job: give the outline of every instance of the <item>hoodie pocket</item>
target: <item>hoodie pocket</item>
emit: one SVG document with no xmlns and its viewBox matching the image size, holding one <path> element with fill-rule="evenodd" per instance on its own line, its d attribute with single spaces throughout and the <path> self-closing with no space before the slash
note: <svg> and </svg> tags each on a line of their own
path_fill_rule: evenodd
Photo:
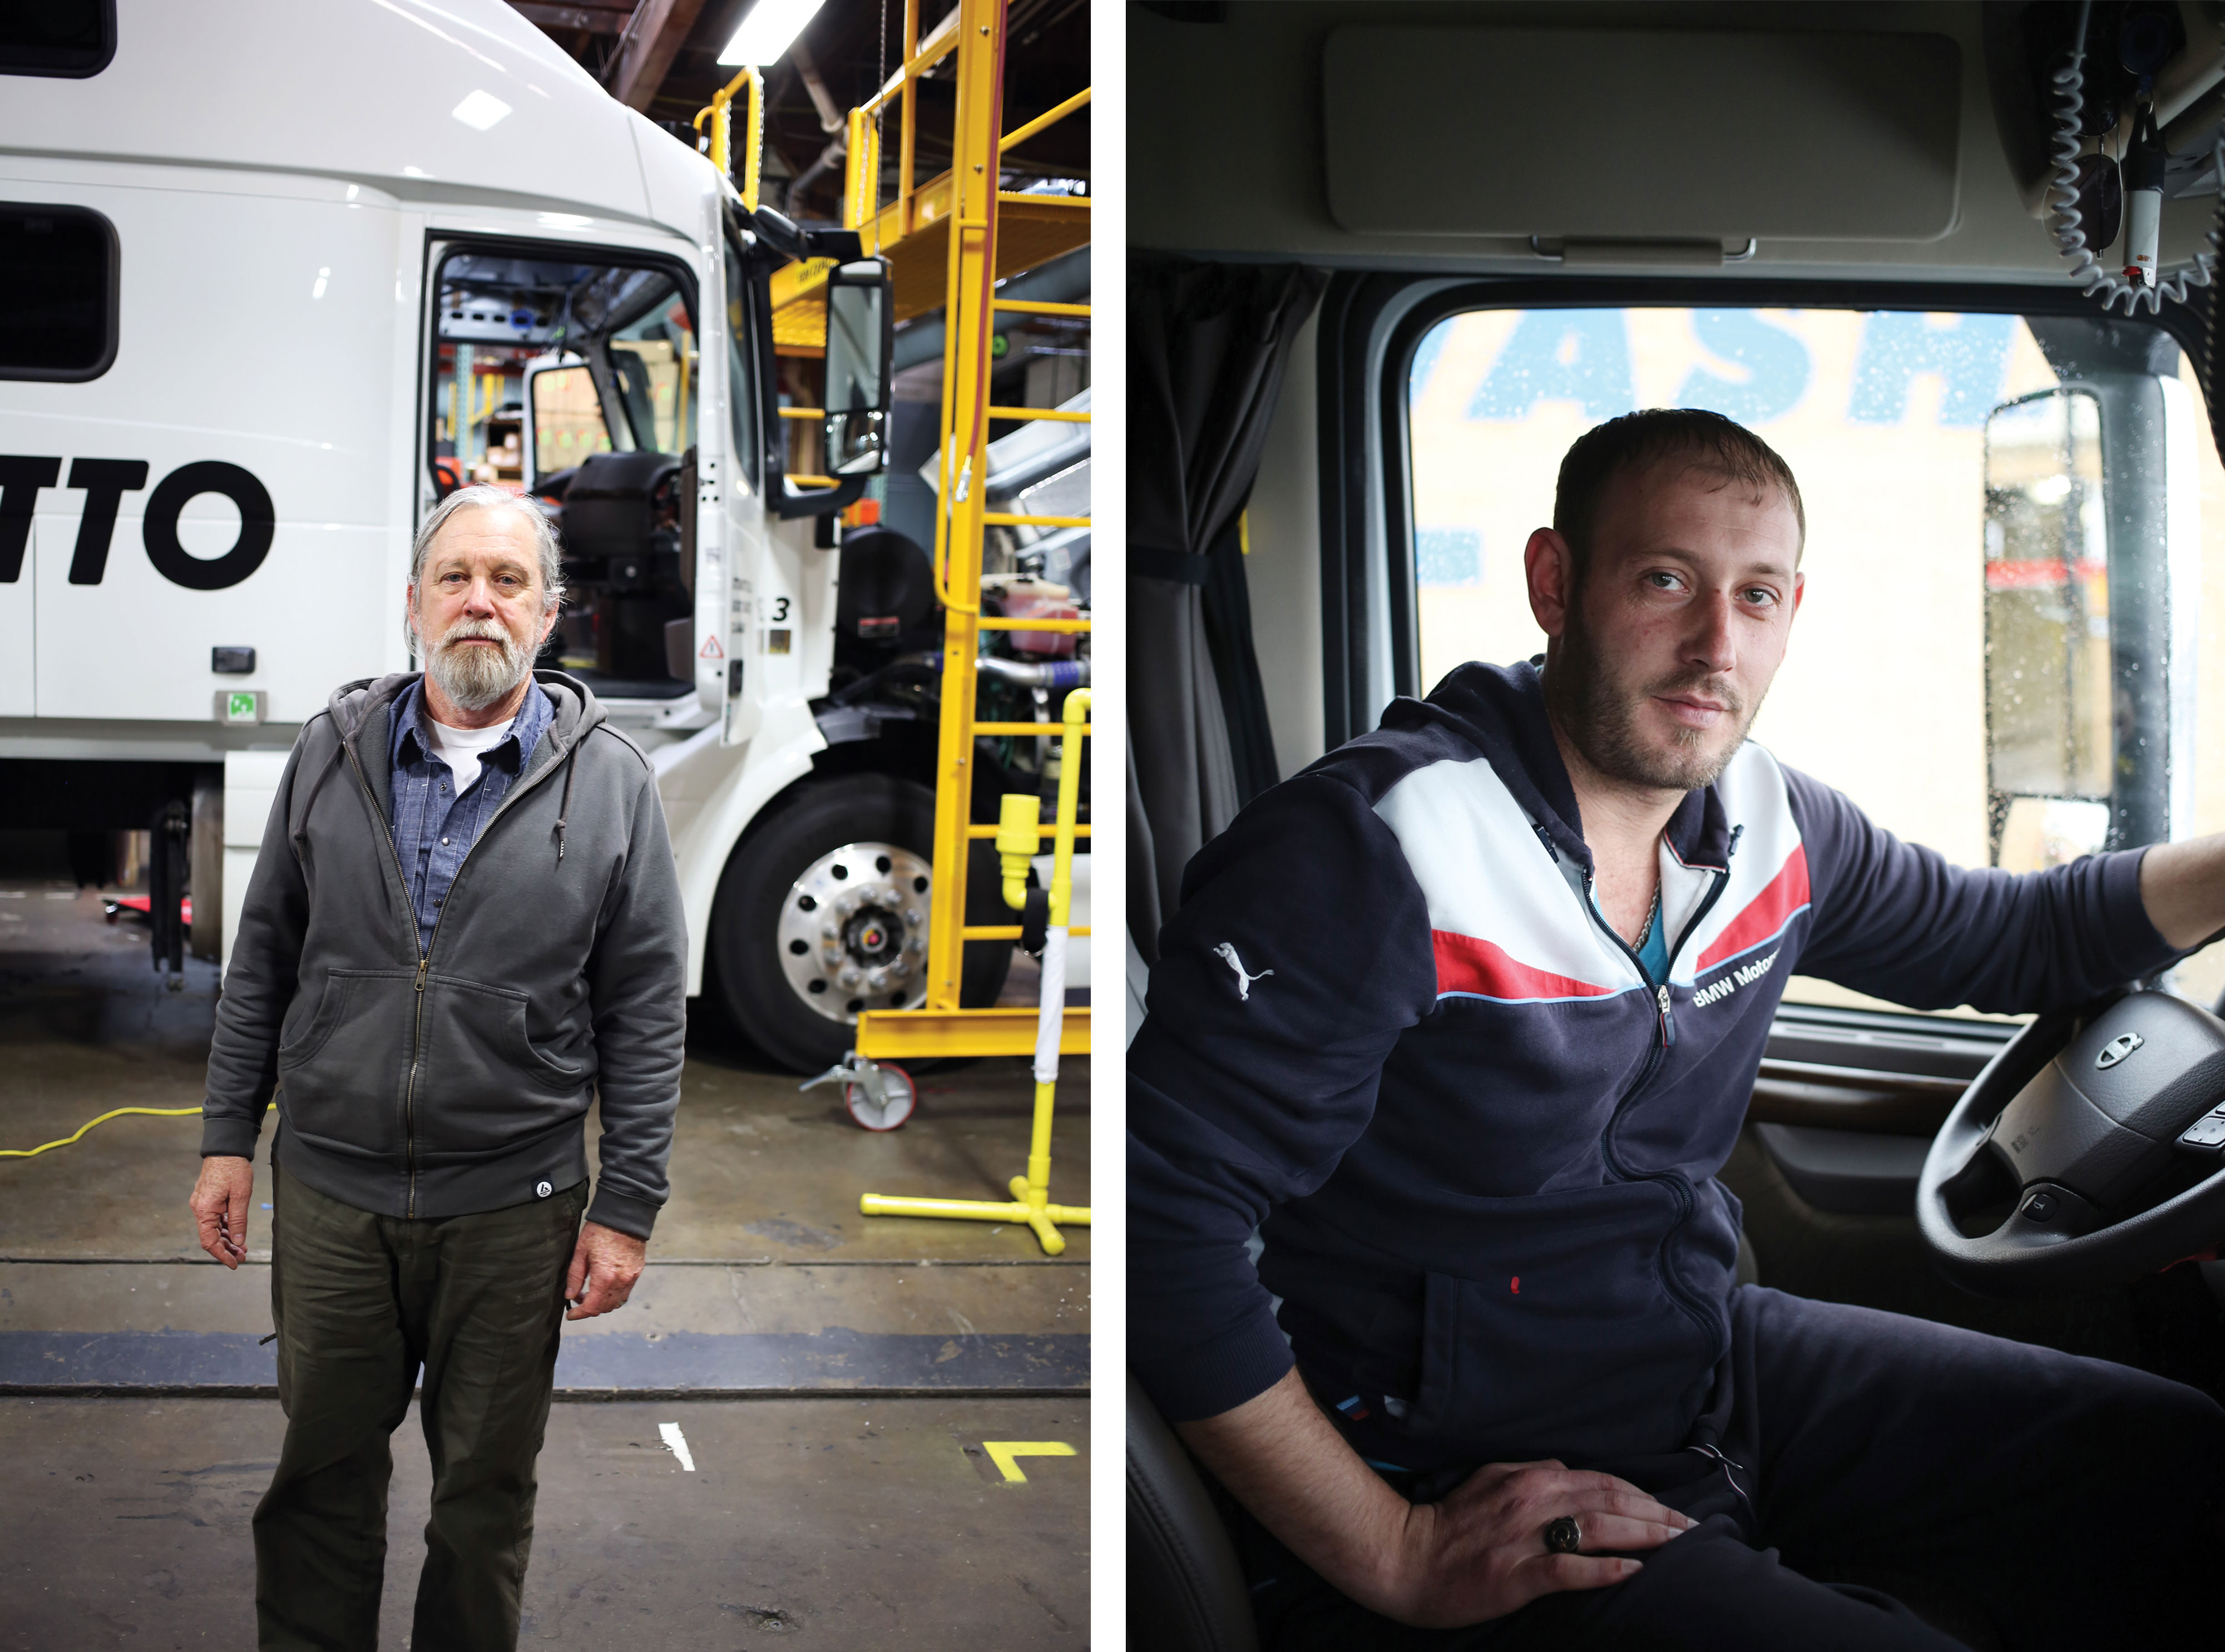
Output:
<svg viewBox="0 0 2225 1652">
<path fill-rule="evenodd" d="M 399 1104 L 415 1031 L 415 971 L 334 971 L 328 972 L 316 1010 L 297 1037 L 276 1051 L 285 1117 L 290 1130 L 320 1144 L 370 1155 L 399 1155 L 403 1147 Z"/>
<path fill-rule="evenodd" d="M 1506 1273 L 1480 1279 L 1430 1271 L 1425 1280 L 1418 1390 L 1409 1425 L 1415 1433 L 1504 1461 L 1553 1456 L 1575 1463 L 1676 1446 L 1694 1390 L 1712 1371 L 1712 1352 L 1690 1318 L 1676 1306 L 1647 1268 L 1604 1269 L 1546 1265 L 1540 1272 Z"/>
<path fill-rule="evenodd" d="M 586 1111 L 593 1067 L 556 1061 L 535 1046 L 528 1034 L 529 995 L 521 991 L 436 975 L 428 978 L 426 992 L 427 1036 L 414 1106 L 416 1132 L 426 1158 L 475 1158 L 498 1154 Z"/>
</svg>

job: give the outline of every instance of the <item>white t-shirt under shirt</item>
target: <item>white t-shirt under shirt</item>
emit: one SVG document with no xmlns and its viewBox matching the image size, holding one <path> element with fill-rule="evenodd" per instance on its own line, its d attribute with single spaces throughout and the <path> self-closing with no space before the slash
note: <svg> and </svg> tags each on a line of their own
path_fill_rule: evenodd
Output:
<svg viewBox="0 0 2225 1652">
<path fill-rule="evenodd" d="M 425 716 L 422 720 L 433 753 L 442 759 L 453 775 L 456 796 L 460 797 L 475 784 L 480 775 L 482 756 L 509 736 L 516 718 L 482 729 L 459 729 Z"/>
</svg>

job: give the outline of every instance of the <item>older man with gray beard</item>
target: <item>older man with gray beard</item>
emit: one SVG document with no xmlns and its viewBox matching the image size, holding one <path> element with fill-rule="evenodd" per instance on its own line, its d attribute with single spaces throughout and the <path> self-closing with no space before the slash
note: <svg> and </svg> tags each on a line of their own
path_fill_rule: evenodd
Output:
<svg viewBox="0 0 2225 1652">
<path fill-rule="evenodd" d="M 225 984 L 210 1060 L 201 1176 L 191 1200 L 204 1249 L 232 1269 L 245 1256 L 255 1141 L 276 1089 L 271 1294 L 286 1435 L 274 1480 L 255 1514 L 260 1646 L 269 1649 L 375 1647 L 385 1544 L 389 1445 L 418 1380 L 434 1484 L 411 1644 L 419 1650 L 515 1647 L 542 1442 L 562 1321 L 606 1313 L 626 1301 L 662 1203 L 683 1054 L 685 933 L 674 864 L 651 768 L 574 678 L 532 668 L 563 596 L 555 537 L 536 505 L 496 488 L 453 493 L 428 517 L 414 544 L 406 612 L 425 671 L 345 684 L 304 728 L 271 808 Z M 599 1102 L 599 1175 L 590 1200 L 583 1122 Z"/>
</svg>

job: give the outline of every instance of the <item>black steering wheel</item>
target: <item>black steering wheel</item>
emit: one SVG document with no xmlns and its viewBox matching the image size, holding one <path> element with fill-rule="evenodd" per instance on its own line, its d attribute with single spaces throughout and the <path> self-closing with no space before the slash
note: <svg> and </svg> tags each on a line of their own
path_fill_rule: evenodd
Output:
<svg viewBox="0 0 2225 1652">
<path fill-rule="evenodd" d="M 1970 1084 L 1933 1141 L 1918 1186 L 1919 1226 L 1941 1271 L 1956 1283 L 1993 1295 L 2115 1286 L 2209 1250 L 2225 1236 L 2225 1021 L 2167 992 L 2131 991 L 2078 1010 L 2040 1016 L 2020 1031 Z"/>
</svg>

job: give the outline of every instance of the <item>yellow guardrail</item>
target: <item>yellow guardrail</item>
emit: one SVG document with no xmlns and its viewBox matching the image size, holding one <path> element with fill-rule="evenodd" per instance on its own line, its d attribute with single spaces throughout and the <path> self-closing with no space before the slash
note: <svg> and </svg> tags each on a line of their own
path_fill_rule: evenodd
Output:
<svg viewBox="0 0 2225 1652">
<path fill-rule="evenodd" d="M 761 71 L 754 66 L 743 68 L 694 117 L 694 129 L 700 135 L 707 117 L 711 120 L 710 159 L 722 176 L 731 176 L 732 155 L 732 104 L 737 94 L 745 87 L 748 92 L 747 117 L 744 147 L 744 175 L 737 183 L 745 206 L 754 212 L 758 204 L 763 148 L 764 84 Z"/>
</svg>

